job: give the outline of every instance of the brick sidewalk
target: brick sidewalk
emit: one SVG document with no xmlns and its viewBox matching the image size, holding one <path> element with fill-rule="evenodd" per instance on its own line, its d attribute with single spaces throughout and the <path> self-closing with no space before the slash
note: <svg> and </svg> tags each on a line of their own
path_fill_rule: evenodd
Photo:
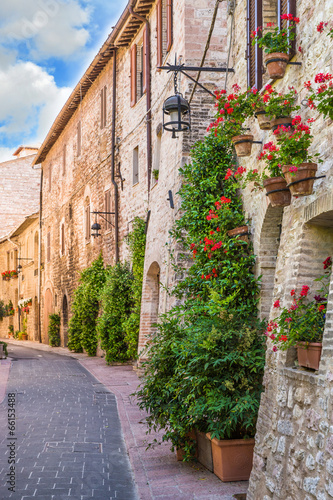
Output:
<svg viewBox="0 0 333 500">
<path fill-rule="evenodd" d="M 135 391 L 139 383 L 138 377 L 131 366 L 106 366 L 105 361 L 99 358 L 87 358 L 79 362 L 112 392 L 116 395 L 119 415 L 130 459 L 141 500 L 195 500 L 199 499 L 214 500 L 232 500 L 244 498 L 248 485 L 246 481 L 230 483 L 223 483 L 213 474 L 197 463 L 190 464 L 176 461 L 175 454 L 170 451 L 170 444 L 164 443 L 152 449 L 146 450 L 148 442 L 152 442 L 154 438 L 161 439 L 161 434 L 156 433 L 146 436 L 145 413 L 138 408 L 130 394 Z"/>
</svg>

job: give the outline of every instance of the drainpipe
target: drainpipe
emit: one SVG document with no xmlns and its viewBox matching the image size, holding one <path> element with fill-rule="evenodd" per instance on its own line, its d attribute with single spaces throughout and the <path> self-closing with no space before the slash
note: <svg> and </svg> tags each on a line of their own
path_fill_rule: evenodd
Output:
<svg viewBox="0 0 333 500">
<path fill-rule="evenodd" d="M 41 333 L 41 267 L 42 245 L 42 197 L 43 175 L 43 170 L 41 167 L 40 190 L 40 196 L 39 219 L 39 239 L 38 244 L 39 242 L 38 249 L 38 312 L 37 310 L 38 318 L 38 340 L 40 344 L 42 342 Z"/>
<path fill-rule="evenodd" d="M 114 47 L 113 52 L 113 87 L 112 110 L 112 118 L 111 141 L 111 181 L 113 185 L 114 189 L 115 211 L 115 262 L 117 263 L 119 260 L 119 239 L 118 216 L 118 209 L 119 201 L 118 190 L 118 186 L 115 180 L 115 138 L 116 116 L 116 57 L 117 50 Z"/>
<path fill-rule="evenodd" d="M 129 7 L 129 11 L 133 17 L 137 18 L 146 24 L 146 64 L 145 66 L 146 70 L 145 74 L 146 82 L 146 104 L 147 114 L 146 118 L 147 136 L 147 155 L 148 177 L 148 198 L 150 193 L 151 173 L 152 163 L 151 140 L 152 136 L 151 127 L 151 82 L 150 47 L 150 25 L 148 20 L 144 17 L 133 11 L 133 4 L 135 0 L 131 0 Z"/>
<path fill-rule="evenodd" d="M 21 252 L 21 246 L 10 239 L 10 237 L 8 237 L 7 240 L 16 247 L 18 248 L 18 262 L 20 262 Z M 19 331 L 21 330 L 20 325 L 21 327 L 20 316 L 20 308 L 17 304 L 18 310 L 18 325 Z M 20 275 L 18 272 L 18 300 L 20 300 Z"/>
</svg>

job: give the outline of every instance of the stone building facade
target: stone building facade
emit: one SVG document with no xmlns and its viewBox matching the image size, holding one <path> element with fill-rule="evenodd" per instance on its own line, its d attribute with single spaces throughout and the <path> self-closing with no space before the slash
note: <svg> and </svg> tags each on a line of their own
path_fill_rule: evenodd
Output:
<svg viewBox="0 0 333 500">
<path fill-rule="evenodd" d="M 79 271 L 85 268 L 102 252 L 106 264 L 129 259 L 126 237 L 136 215 L 148 220 L 139 350 L 143 347 L 158 314 L 170 307 L 169 299 L 161 284 L 170 285 L 174 279 L 170 263 L 170 244 L 168 232 L 179 210 L 178 189 L 180 181 L 178 169 L 188 158 L 189 146 L 204 134 L 213 109 L 211 96 L 201 91 L 195 93 L 192 104 L 197 111 L 191 131 L 172 139 L 172 134 L 162 130 L 162 109 L 164 100 L 174 93 L 174 74 L 158 69 L 161 64 L 174 63 L 176 57 L 188 65 L 199 65 L 208 36 L 215 6 L 217 11 L 215 25 L 204 65 L 226 67 L 226 3 L 217 4 L 212 0 L 206 0 L 194 3 L 188 0 L 156 1 L 131 0 L 112 32 L 77 85 L 55 121 L 39 151 L 34 163 L 42 165 L 43 174 L 42 197 L 42 260 L 44 264 L 42 283 L 42 340 L 47 343 L 48 315 L 54 311 L 60 311 L 62 317 L 61 336 L 63 345 L 67 344 L 67 328 L 73 292 L 78 283 Z M 116 212 L 106 223 L 100 215 L 96 220 L 101 226 L 101 237 L 92 238 L 90 228 L 96 217 L 91 212 Z M 224 81 L 225 73 L 208 74 L 203 72 L 201 80 L 211 87 Z M 189 96 L 192 83 L 182 77 L 179 83 L 183 94 Z M 174 202 L 173 209 L 168 199 L 171 190 Z M 158 181 L 154 178 L 153 171 L 158 171 Z"/>
<path fill-rule="evenodd" d="M 2 278 L 0 282 L 0 298 L 8 308 L 9 314 L 3 318 L 0 324 L 0 338 L 7 338 L 17 332 L 26 330 L 29 340 L 33 340 L 38 341 L 39 335 L 39 291 L 39 216 L 38 212 L 26 217 L 24 221 L 20 224 L 9 234 L 0 240 L 0 264 L 1 272 L 8 271 L 15 271 L 19 268 L 20 272 L 10 278 Z M 31 300 L 31 305 L 24 305 Z"/>
<path fill-rule="evenodd" d="M 304 81 L 313 80 L 317 73 L 332 73 L 333 64 L 333 40 L 318 32 L 316 28 L 319 22 L 332 18 L 333 4 L 330 0 L 321 0 L 315 3 L 305 0 L 282 2 L 274 0 L 254 1 L 237 0 L 233 14 L 228 17 L 228 34 L 232 39 L 231 64 L 236 72 L 230 77 L 229 86 L 237 82 L 245 90 L 248 85 L 256 85 L 262 75 L 262 63 L 259 55 L 251 73 L 244 55 L 254 57 L 249 38 L 245 36 L 252 21 L 257 19 L 259 25 L 267 22 L 277 22 L 279 13 L 292 13 L 301 19 L 297 27 L 296 54 L 291 61 L 302 65 L 288 65 L 285 78 L 271 82 L 264 73 L 260 86 L 269 83 L 278 91 L 288 91 L 288 87 L 294 86 L 298 92 L 299 115 L 305 120 L 311 117 L 317 118 L 312 127 L 314 138 L 311 151 L 319 154 L 324 163 L 318 164 L 317 176 L 327 176 L 314 182 L 314 194 L 305 197 L 293 198 L 291 205 L 283 209 L 272 207 L 264 193 L 253 191 L 251 184 L 243 193 L 244 207 L 251 224 L 252 239 L 257 260 L 257 273 L 262 276 L 260 310 L 262 317 L 273 319 L 278 312 L 271 306 L 278 298 L 283 306 L 291 305 L 290 291 L 295 288 L 299 293 L 303 284 L 311 287 L 313 280 L 323 274 L 323 261 L 333 254 L 333 200 L 332 196 L 333 166 L 330 148 L 333 138 L 333 122 L 305 106 L 302 102 L 306 96 Z M 295 500 L 326 499 L 333 498 L 333 413 L 331 384 L 333 379 L 332 344 L 332 326 L 333 296 L 331 283 L 319 373 L 296 367 L 294 361 L 296 357 L 294 350 L 274 353 L 269 341 L 267 348 L 264 388 L 258 420 L 254 461 L 247 498 L 251 500 L 268 500 L 272 499 Z M 257 141 L 267 142 L 275 139 L 270 131 L 260 130 L 254 118 L 247 124 Z M 257 158 L 262 149 L 262 145 L 254 143 L 251 157 L 241 159 L 240 164 L 248 169 L 260 167 Z"/>
</svg>

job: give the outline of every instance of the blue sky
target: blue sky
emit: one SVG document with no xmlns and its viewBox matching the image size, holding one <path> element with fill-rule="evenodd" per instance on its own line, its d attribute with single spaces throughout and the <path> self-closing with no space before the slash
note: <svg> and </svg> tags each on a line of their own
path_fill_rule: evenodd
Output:
<svg viewBox="0 0 333 500">
<path fill-rule="evenodd" d="M 41 143 L 45 137 L 51 125 L 70 93 L 115 24 L 128 1 L 126 0 L 0 0 L 0 162 L 9 159 L 20 144 L 30 145 Z"/>
</svg>

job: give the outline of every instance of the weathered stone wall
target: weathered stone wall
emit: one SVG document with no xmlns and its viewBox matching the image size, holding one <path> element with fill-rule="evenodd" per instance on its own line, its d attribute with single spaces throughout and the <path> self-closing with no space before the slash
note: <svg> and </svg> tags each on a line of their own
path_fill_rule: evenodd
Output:
<svg viewBox="0 0 333 500">
<path fill-rule="evenodd" d="M 301 105 L 301 101 L 306 97 L 304 81 L 313 80 L 318 72 L 332 72 L 333 41 L 317 32 L 316 27 L 320 21 L 330 18 L 333 12 L 333 3 L 328 1 L 311 2 L 307 0 L 302 0 L 297 3 L 297 16 L 301 19 L 297 29 L 297 47 L 302 46 L 302 53 L 298 52 L 293 61 L 301 62 L 302 66 L 290 65 L 283 79 L 271 83 L 278 91 L 287 91 L 289 86 L 294 86 L 298 91 L 301 108 L 299 112 L 304 120 L 310 117 L 318 118 L 312 127 L 314 138 L 311 150 L 320 154 L 323 163 L 318 165 L 317 175 L 326 175 L 325 179 L 315 181 L 313 195 L 292 200 L 291 206 L 282 209 L 272 208 L 264 193 L 253 191 L 251 184 L 243 193 L 246 214 L 250 219 L 252 238 L 257 259 L 257 273 L 263 275 L 260 302 L 261 315 L 272 318 L 278 313 L 272 307 L 273 301 L 280 299 L 283 307 L 291 303 L 290 291 L 295 288 L 299 291 L 303 284 L 311 285 L 314 279 L 322 274 L 322 262 L 329 255 L 333 254 L 332 165 L 330 147 L 333 137 L 333 126 L 330 120 L 325 120 L 317 113 Z M 328 499 L 333 497 L 332 440 L 333 435 L 331 398 L 332 360 L 332 292 L 330 292 L 319 374 L 294 368 L 295 353 L 293 349 L 285 353 L 273 353 L 271 344 L 267 348 L 266 365 L 264 382 L 265 390 L 262 397 L 257 429 L 254 463 L 248 495 L 249 500 L 287 499 L 292 500 Z M 236 4 L 232 58 L 235 75 L 231 75 L 229 85 L 237 83 L 246 88 L 246 62 L 244 55 L 246 48 L 246 0 L 240 0 Z M 242 159 L 239 163 L 248 169 L 261 168 L 257 158 L 263 146 L 254 143 L 251 157 Z M 251 120 L 247 123 L 258 142 L 266 143 L 274 138 L 271 132 L 260 130 L 255 120 Z M 276 2 L 263 2 L 265 21 L 271 15 Z M 230 34 L 230 18 L 228 24 Z"/>
</svg>

